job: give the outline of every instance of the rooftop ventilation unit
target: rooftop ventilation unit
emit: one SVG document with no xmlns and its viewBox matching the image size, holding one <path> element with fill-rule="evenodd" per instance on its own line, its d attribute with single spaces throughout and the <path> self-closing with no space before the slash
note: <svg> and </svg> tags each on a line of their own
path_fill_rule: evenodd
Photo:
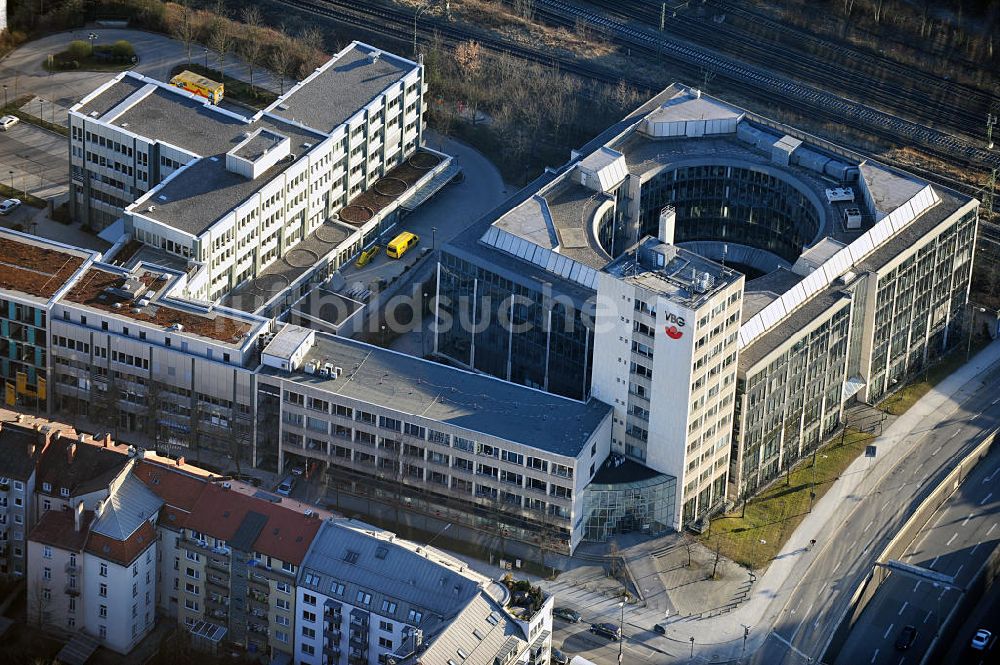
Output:
<svg viewBox="0 0 1000 665">
<path fill-rule="evenodd" d="M 306 363 L 304 367 L 304 373 L 312 375 L 316 373 L 316 363 L 311 361 Z"/>
</svg>

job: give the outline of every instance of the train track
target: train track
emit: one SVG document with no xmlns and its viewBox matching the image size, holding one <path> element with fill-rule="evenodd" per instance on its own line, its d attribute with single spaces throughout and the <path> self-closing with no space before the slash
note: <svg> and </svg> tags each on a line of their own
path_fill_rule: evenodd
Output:
<svg viewBox="0 0 1000 665">
<path fill-rule="evenodd" d="M 711 4 L 728 20 L 706 22 L 683 12 L 664 22 L 668 33 L 686 40 L 783 73 L 806 83 L 822 81 L 823 87 L 841 94 L 856 95 L 870 103 L 903 114 L 912 119 L 974 138 L 982 135 L 987 112 L 993 112 L 1000 102 L 996 97 L 974 87 L 946 80 L 890 59 L 824 40 L 722 0 L 714 0 Z M 638 22 L 659 29 L 661 3 L 644 0 L 587 0 L 587 4 L 599 7 L 604 14 L 634 23 Z M 750 29 L 738 29 L 729 24 L 734 16 L 748 24 Z"/>
<path fill-rule="evenodd" d="M 791 80 L 769 69 L 748 66 L 737 60 L 686 42 L 682 42 L 642 28 L 637 28 L 562 0 L 537 0 L 535 13 L 559 25 L 570 26 L 582 21 L 595 27 L 619 44 L 653 58 L 667 57 L 714 74 L 754 96 L 767 96 L 791 105 L 812 115 L 838 122 L 850 122 L 860 129 L 903 145 L 918 145 L 939 157 L 968 166 L 1000 167 L 1000 155 L 985 150 L 968 141 L 945 132 L 928 127 L 810 85 Z"/>
</svg>

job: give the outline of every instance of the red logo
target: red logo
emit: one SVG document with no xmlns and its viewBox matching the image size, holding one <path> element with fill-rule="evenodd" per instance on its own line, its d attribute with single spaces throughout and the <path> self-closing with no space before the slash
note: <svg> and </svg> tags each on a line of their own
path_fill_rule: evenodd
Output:
<svg viewBox="0 0 1000 665">
<path fill-rule="evenodd" d="M 668 337 L 675 339 L 679 339 L 683 336 L 683 332 L 679 330 L 676 326 L 673 325 L 665 327 L 665 331 Z"/>
</svg>

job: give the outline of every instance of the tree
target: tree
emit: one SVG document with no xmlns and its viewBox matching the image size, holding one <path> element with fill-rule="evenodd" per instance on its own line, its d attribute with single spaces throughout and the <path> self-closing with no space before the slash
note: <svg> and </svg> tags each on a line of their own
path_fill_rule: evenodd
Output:
<svg viewBox="0 0 1000 665">
<path fill-rule="evenodd" d="M 185 49 L 187 65 L 191 66 L 191 58 L 192 46 L 196 39 L 197 35 L 197 29 L 194 22 L 194 13 L 188 4 L 187 0 L 183 0 L 180 19 L 173 27 L 173 36 L 183 43 Z"/>
<path fill-rule="evenodd" d="M 292 54 L 286 43 L 274 43 L 268 55 L 269 65 L 280 78 L 280 92 L 284 95 L 284 87 L 285 79 L 290 73 L 292 62 Z"/>
<path fill-rule="evenodd" d="M 472 109 L 472 121 L 475 126 L 477 119 L 477 111 L 479 96 L 478 78 L 483 66 L 483 52 L 480 44 L 475 41 L 467 41 L 459 44 L 455 49 L 454 57 L 466 85 L 463 93 Z"/>
<path fill-rule="evenodd" d="M 513 7 L 515 14 L 528 21 L 532 21 L 534 17 L 535 5 L 535 0 L 514 0 Z"/>
<path fill-rule="evenodd" d="M 221 82 L 224 82 L 225 56 L 229 53 L 232 48 L 234 39 L 232 22 L 227 17 L 224 3 L 220 1 L 216 6 L 214 12 L 216 16 L 209 39 L 209 46 L 217 53 L 218 61 L 218 69 L 220 76 Z"/>
<path fill-rule="evenodd" d="M 711 579 L 717 579 L 717 571 L 721 558 L 721 542 L 720 538 L 716 535 L 715 541 L 713 571 L 712 569 Z"/>
<path fill-rule="evenodd" d="M 244 35 L 239 47 L 240 54 L 246 62 L 248 67 L 251 92 L 255 91 L 254 80 L 254 69 L 260 61 L 263 54 L 264 44 L 260 34 L 263 22 L 259 8 L 255 5 L 247 5 L 242 12 L 242 21 L 245 27 Z"/>
<path fill-rule="evenodd" d="M 693 541 L 690 537 L 685 534 L 682 534 L 682 543 L 686 550 L 687 558 L 687 562 L 686 566 L 691 568 L 692 564 L 693 545 L 694 545 Z"/>
</svg>

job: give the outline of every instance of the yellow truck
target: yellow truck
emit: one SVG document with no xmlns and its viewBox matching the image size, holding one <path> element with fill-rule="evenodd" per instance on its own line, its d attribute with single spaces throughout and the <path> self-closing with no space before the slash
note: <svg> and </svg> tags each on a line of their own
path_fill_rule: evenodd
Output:
<svg viewBox="0 0 1000 665">
<path fill-rule="evenodd" d="M 170 82 L 173 85 L 208 99 L 214 104 L 218 104 L 224 97 L 224 84 L 212 80 L 188 70 L 184 70 L 172 78 Z"/>
</svg>

